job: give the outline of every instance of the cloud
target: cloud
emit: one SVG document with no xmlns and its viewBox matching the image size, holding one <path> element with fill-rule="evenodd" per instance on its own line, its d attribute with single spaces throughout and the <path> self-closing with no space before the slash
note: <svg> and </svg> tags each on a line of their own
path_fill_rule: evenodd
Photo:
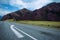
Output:
<svg viewBox="0 0 60 40">
<path fill-rule="evenodd" d="M 0 4 L 0 15 L 4 15 L 9 13 L 12 12 L 17 11 L 19 9 L 17 7 L 6 4 Z"/>
<path fill-rule="evenodd" d="M 9 0 L 0 0 L 0 3 L 4 4 L 8 4 L 9 2 Z"/>
<path fill-rule="evenodd" d="M 33 10 L 36 9 L 40 8 L 44 6 L 49 3 L 54 2 L 52 1 L 57 2 L 59 1 L 60 3 L 60 0 L 0 0 L 0 3 L 8 4 L 16 7 L 20 9 L 25 8 L 32 10 L 33 8 Z"/>
<path fill-rule="evenodd" d="M 44 6 L 49 3 L 53 1 L 54 0 L 1 0 L 0 3 L 7 4 L 13 6 L 14 6 L 20 9 L 25 8 L 32 10 L 34 10 L 42 7 L 43 6 Z"/>
<path fill-rule="evenodd" d="M 18 10 L 16 8 L 20 9 L 25 8 L 29 9 L 30 10 L 34 10 L 42 7 L 49 3 L 53 2 L 53 0 L 32 0 L 34 1 L 30 0 L 29 1 L 27 0 L 0 0 L 0 5 L 3 4 L 7 4 L 3 6 L 5 8 L 1 9 L 3 8 L 0 8 L 0 15 L 4 15 L 13 11 L 9 11 L 12 10 Z M 7 10 L 8 8 L 9 10 Z M 6 9 L 6 10 L 5 11 L 5 9 Z"/>
<path fill-rule="evenodd" d="M 16 6 L 17 7 L 21 9 L 22 8 L 24 8 L 31 9 L 29 8 L 33 9 L 31 8 L 36 9 L 41 8 L 43 6 L 53 1 L 51 0 L 36 0 L 32 2 L 25 2 L 21 0 L 11 0 L 10 3 L 10 5 Z"/>
<path fill-rule="evenodd" d="M 21 8 L 26 7 L 27 3 L 26 3 L 21 0 L 11 0 L 10 3 L 10 5 L 15 6 Z"/>
<path fill-rule="evenodd" d="M 5 9 L 0 8 L 0 15 L 2 16 L 7 14 L 11 12 Z"/>
<path fill-rule="evenodd" d="M 49 0 L 38 0 L 36 1 L 35 1 L 31 3 L 30 3 L 26 6 L 29 7 L 36 9 L 40 8 L 53 1 Z"/>
<path fill-rule="evenodd" d="M 28 3 L 36 1 L 37 0 L 22 0 L 23 2 L 27 2 Z"/>
</svg>

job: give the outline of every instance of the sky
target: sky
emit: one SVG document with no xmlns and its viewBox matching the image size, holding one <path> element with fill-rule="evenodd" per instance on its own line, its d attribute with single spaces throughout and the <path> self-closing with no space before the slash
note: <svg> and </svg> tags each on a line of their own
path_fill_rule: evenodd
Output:
<svg viewBox="0 0 60 40">
<path fill-rule="evenodd" d="M 38 9 L 52 2 L 60 2 L 60 0 L 0 0 L 0 15 L 2 16 L 7 14 L 21 9 L 26 8 L 33 11 L 33 10 Z"/>
</svg>

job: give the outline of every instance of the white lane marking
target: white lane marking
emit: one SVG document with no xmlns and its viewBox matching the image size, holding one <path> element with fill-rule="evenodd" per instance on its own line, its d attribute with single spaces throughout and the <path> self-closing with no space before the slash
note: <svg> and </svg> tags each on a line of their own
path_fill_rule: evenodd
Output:
<svg viewBox="0 0 60 40">
<path fill-rule="evenodd" d="M 34 40 L 39 40 L 35 38 L 23 31 L 15 27 L 13 27 L 22 33 L 28 36 Z"/>
<path fill-rule="evenodd" d="M 11 29 L 15 34 L 18 38 L 23 38 L 24 36 L 16 30 L 14 29 L 14 25 L 11 25 L 10 27 Z"/>
</svg>

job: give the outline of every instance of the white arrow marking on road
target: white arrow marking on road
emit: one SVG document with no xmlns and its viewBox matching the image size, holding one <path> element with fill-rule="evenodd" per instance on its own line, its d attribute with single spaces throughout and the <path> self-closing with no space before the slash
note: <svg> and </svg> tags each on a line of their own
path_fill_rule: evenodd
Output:
<svg viewBox="0 0 60 40">
<path fill-rule="evenodd" d="M 11 25 L 10 27 L 11 29 L 15 34 L 18 38 L 23 38 L 24 36 L 16 30 L 14 29 L 14 25 Z"/>
<path fill-rule="evenodd" d="M 15 27 L 13 28 L 15 28 L 19 31 L 28 36 L 34 40 L 39 40 L 35 38 L 23 31 Z"/>
</svg>

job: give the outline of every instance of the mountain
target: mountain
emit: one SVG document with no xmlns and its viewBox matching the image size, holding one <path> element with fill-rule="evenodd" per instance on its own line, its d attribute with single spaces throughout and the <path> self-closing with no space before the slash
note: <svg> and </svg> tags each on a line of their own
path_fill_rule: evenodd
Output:
<svg viewBox="0 0 60 40">
<path fill-rule="evenodd" d="M 1 20 L 13 19 L 16 20 L 31 20 L 32 18 L 32 16 L 33 12 L 25 8 L 22 9 L 15 12 L 13 12 L 3 16 L 3 18 Z"/>
<path fill-rule="evenodd" d="M 34 18 L 38 20 L 43 20 L 56 21 L 60 21 L 60 3 L 52 2 L 54 3 L 51 3 L 41 8 L 34 11 L 33 11 L 35 15 L 35 17 Z"/>
<path fill-rule="evenodd" d="M 60 21 L 60 3 L 52 2 L 54 3 L 51 3 L 39 9 L 37 9 L 33 11 L 27 10 L 29 9 L 24 8 L 15 12 L 13 12 L 3 16 L 2 20 L 12 19 L 17 20 L 42 20 L 55 21 Z"/>
</svg>

